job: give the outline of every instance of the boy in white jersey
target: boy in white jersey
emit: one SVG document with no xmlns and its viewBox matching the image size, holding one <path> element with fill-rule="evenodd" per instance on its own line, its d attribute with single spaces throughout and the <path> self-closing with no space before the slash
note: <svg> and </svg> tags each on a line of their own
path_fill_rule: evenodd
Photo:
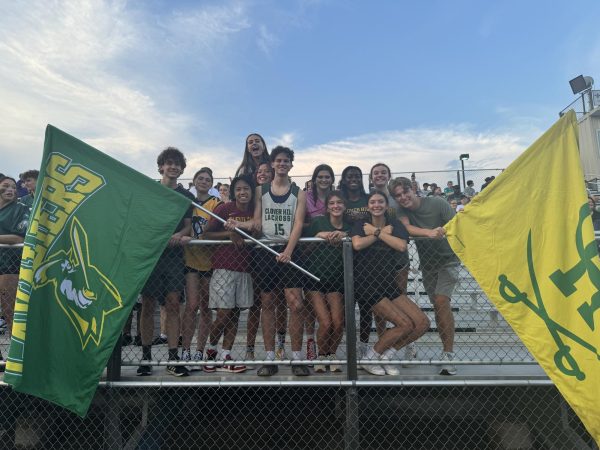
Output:
<svg viewBox="0 0 600 450">
<path fill-rule="evenodd" d="M 262 326 L 267 360 L 273 361 L 275 357 L 275 297 L 272 292 L 279 287 L 284 287 L 287 305 L 290 311 L 289 328 L 293 359 L 300 361 L 303 335 L 304 309 L 301 289 L 303 284 L 301 273 L 288 264 L 292 259 L 297 260 L 294 250 L 302 232 L 306 206 L 305 193 L 290 181 L 288 174 L 292 167 L 294 153 L 290 148 L 278 146 L 272 150 L 270 157 L 275 176 L 272 182 L 256 188 L 256 203 L 254 217 L 254 226 L 262 231 L 263 236 L 273 241 L 273 247 L 280 255 L 276 257 L 262 248 L 256 249 L 256 281 L 261 291 L 262 313 Z M 260 376 L 270 376 L 278 372 L 277 365 L 269 364 L 261 367 L 257 373 Z M 301 365 L 292 365 L 293 374 L 299 376 L 309 376 L 308 367 Z"/>
</svg>

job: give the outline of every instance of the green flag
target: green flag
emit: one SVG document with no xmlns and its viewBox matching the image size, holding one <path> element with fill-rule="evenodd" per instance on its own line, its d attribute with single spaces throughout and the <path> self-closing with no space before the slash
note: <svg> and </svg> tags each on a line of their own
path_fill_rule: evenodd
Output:
<svg viewBox="0 0 600 450">
<path fill-rule="evenodd" d="M 138 295 L 190 203 L 189 199 L 139 173 L 73 137 L 49 125 L 46 130 L 44 152 L 36 196 L 24 245 L 11 341 L 4 380 L 18 391 L 40 397 L 65 407 L 81 416 L 86 414 L 105 366 Z"/>
</svg>

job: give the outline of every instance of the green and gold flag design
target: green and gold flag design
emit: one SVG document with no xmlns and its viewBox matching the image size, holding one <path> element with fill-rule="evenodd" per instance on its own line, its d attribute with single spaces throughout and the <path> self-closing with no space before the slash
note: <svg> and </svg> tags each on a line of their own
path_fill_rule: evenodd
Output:
<svg viewBox="0 0 600 450">
<path fill-rule="evenodd" d="M 575 113 L 571 111 L 563 117 L 517 159 L 446 226 L 449 243 L 484 291 L 517 334 L 580 418 L 596 442 L 600 442 L 600 312 L 600 265 L 578 151 L 578 129 Z"/>
<path fill-rule="evenodd" d="M 11 342 L 4 380 L 18 391 L 40 397 L 65 407 L 81 416 L 86 414 L 105 366 L 138 295 L 181 218 L 190 204 L 189 199 L 139 173 L 73 137 L 49 125 L 46 130 L 44 151 L 36 195 L 24 244 Z"/>
</svg>

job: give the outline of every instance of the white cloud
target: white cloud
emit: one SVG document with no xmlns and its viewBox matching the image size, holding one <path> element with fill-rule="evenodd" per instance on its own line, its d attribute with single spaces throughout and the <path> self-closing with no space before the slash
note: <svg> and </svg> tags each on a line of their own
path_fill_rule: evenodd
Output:
<svg viewBox="0 0 600 450">
<path fill-rule="evenodd" d="M 155 175 L 155 155 L 159 149 L 172 144 L 191 149 L 198 146 L 191 133 L 204 125 L 202 117 L 188 113 L 177 102 L 173 93 L 179 86 L 167 80 L 156 78 L 156 73 L 165 73 L 165 63 L 198 61 L 205 65 L 209 64 L 217 49 L 226 44 L 230 36 L 246 28 L 248 24 L 243 8 L 236 3 L 215 7 L 173 12 L 163 20 L 151 13 L 130 9 L 125 1 L 59 1 L 51 3 L 33 0 L 25 5 L 19 2 L 6 3 L 0 16 L 0 118 L 0 152 L 2 156 L 0 171 L 16 175 L 21 171 L 39 166 L 45 125 L 50 123 L 117 157 L 149 175 Z M 135 63 L 143 64 L 144 70 L 136 71 Z"/>
<path fill-rule="evenodd" d="M 283 146 L 293 148 L 297 146 L 298 137 L 296 133 L 292 132 L 282 133 L 282 134 L 278 136 L 268 136 L 267 141 L 269 144 L 269 150 L 276 146 Z"/>
<path fill-rule="evenodd" d="M 329 163 L 336 174 L 340 174 L 345 166 L 358 165 L 366 176 L 373 164 L 383 162 L 390 166 L 392 172 L 405 175 L 411 172 L 422 172 L 417 178 L 422 182 L 426 181 L 439 183 L 455 177 L 460 164 L 458 155 L 469 152 L 470 158 L 466 164 L 466 169 L 478 183 L 480 179 L 498 173 L 489 169 L 503 169 L 529 145 L 528 136 L 495 131 L 477 132 L 465 125 L 455 125 L 444 128 L 424 128 L 382 132 L 353 137 L 297 150 L 294 171 L 295 175 L 310 175 L 315 166 L 321 163 Z M 447 172 L 433 173 L 446 168 Z M 476 169 L 479 173 L 469 172 Z"/>
<path fill-rule="evenodd" d="M 272 49 L 279 45 L 279 41 L 274 34 L 269 31 L 265 25 L 261 25 L 259 28 L 259 35 L 257 39 L 257 44 L 259 48 L 265 55 L 270 56 Z"/>
</svg>

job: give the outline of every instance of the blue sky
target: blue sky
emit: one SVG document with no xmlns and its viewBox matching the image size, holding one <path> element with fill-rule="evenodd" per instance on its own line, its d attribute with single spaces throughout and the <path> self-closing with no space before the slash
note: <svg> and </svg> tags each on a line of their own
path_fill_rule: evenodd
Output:
<svg viewBox="0 0 600 450">
<path fill-rule="evenodd" d="M 394 172 L 457 169 L 459 153 L 470 153 L 469 168 L 504 168 L 558 118 L 558 112 L 574 99 L 567 81 L 580 74 L 595 76 L 600 84 L 600 35 L 597 31 L 598 2 L 494 1 L 431 1 L 427 2 L 316 0 L 102 2 L 98 1 L 4 2 L 0 8 L 0 172 L 14 174 L 40 165 L 45 124 L 50 123 L 104 151 L 148 175 L 157 177 L 155 159 L 162 147 L 177 146 L 188 156 L 188 178 L 201 166 L 212 166 L 216 176 L 230 177 L 241 160 L 245 136 L 254 130 L 264 135 L 269 149 L 279 144 L 289 145 L 298 153 L 294 174 L 310 174 L 317 163 L 329 162 L 338 174 L 348 164 L 357 164 L 366 172 L 374 162 L 387 162 Z"/>
</svg>

